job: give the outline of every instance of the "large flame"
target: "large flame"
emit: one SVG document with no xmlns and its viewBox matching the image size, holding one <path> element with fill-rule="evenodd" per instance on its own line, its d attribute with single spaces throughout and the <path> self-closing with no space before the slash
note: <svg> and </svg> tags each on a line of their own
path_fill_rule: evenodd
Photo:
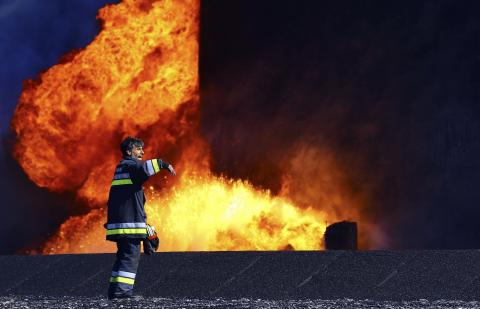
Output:
<svg viewBox="0 0 480 309">
<path fill-rule="evenodd" d="M 146 156 L 162 158 L 172 163 L 180 174 L 176 178 L 156 176 L 146 183 L 148 221 L 157 227 L 162 242 L 161 250 L 239 250 L 322 249 L 322 237 L 326 224 L 342 219 L 360 219 L 361 200 L 349 194 L 343 181 L 344 177 L 335 166 L 334 157 L 324 150 L 302 147 L 285 171 L 282 190 L 276 197 L 268 191 L 257 189 L 247 182 L 213 175 L 209 169 L 210 155 L 208 146 L 199 134 L 198 53 L 199 1 L 195 0 L 148 1 L 124 0 L 121 4 L 107 6 L 99 11 L 99 17 L 103 22 L 103 29 L 93 42 L 84 49 L 66 56 L 64 60 L 41 75 L 38 80 L 26 83 L 12 122 L 17 138 L 14 154 L 27 175 L 38 185 L 53 191 L 76 191 L 80 203 L 87 205 L 85 214 L 69 218 L 44 247 L 43 253 L 114 252 L 114 246 L 105 240 L 105 205 L 114 168 L 119 158 L 118 145 L 124 136 L 133 135 L 141 137 L 146 143 Z"/>
</svg>

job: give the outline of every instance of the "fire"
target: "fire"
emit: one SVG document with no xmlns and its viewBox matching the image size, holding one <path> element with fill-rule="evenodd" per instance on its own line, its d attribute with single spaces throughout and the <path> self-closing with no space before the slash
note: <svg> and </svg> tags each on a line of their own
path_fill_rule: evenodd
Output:
<svg viewBox="0 0 480 309">
<path fill-rule="evenodd" d="M 56 192 L 74 191 L 85 208 L 85 214 L 69 218 L 45 245 L 42 253 L 113 252 L 114 244 L 105 241 L 105 206 L 113 170 L 119 158 L 118 144 L 127 135 L 139 135 L 146 143 L 146 156 L 160 157 L 174 164 L 179 175 L 175 178 L 169 176 L 152 178 L 146 186 L 148 221 L 158 229 L 162 251 L 207 250 L 279 250 L 286 249 L 309 250 L 322 248 L 322 236 L 328 222 L 344 219 L 359 219 L 360 200 L 350 195 L 342 183 L 343 175 L 336 170 L 332 156 L 317 149 L 302 147 L 285 172 L 282 191 L 276 197 L 268 191 L 255 188 L 246 181 L 229 179 L 211 174 L 209 165 L 210 159 L 209 147 L 199 133 L 198 62 L 198 32 L 199 0 L 144 1 L 124 0 L 121 4 L 107 6 L 99 11 L 99 17 L 103 22 L 103 30 L 86 49 L 73 53 L 41 75 L 37 81 L 27 81 L 12 122 L 17 138 L 14 155 L 31 180 L 40 186 Z M 301 172 L 300 164 L 310 164 L 307 174 Z M 338 210 L 338 205 L 348 205 L 346 209 Z"/>
<path fill-rule="evenodd" d="M 198 28 L 198 3 L 194 1 L 126 1 L 118 5 L 107 6 L 98 13 L 105 29 L 83 50 L 68 56 L 68 61 L 56 65 L 40 76 L 38 81 L 28 82 L 22 94 L 12 122 L 18 142 L 13 153 L 25 171 L 36 184 L 54 191 L 62 191 L 80 188 L 81 196 L 100 202 L 104 200 L 105 186 L 110 180 L 109 170 L 112 162 L 117 157 L 112 148 L 118 148 L 118 139 L 126 132 L 132 135 L 154 128 L 147 140 L 155 139 L 162 150 L 174 143 L 177 135 L 188 134 L 188 124 L 176 129 L 174 112 L 182 105 L 191 100 L 197 102 L 198 76 L 198 46 L 197 42 Z"/>
<path fill-rule="evenodd" d="M 299 209 L 286 198 L 274 197 L 267 191 L 257 190 L 244 181 L 227 179 L 210 175 L 203 176 L 184 173 L 177 185 L 167 192 L 160 192 L 152 186 L 147 189 L 149 200 L 147 210 L 149 220 L 157 229 L 161 239 L 161 251 L 241 250 L 279 250 L 289 248 L 300 250 L 323 248 L 322 237 L 325 227 L 326 214 L 312 209 Z M 94 210 L 85 216 L 72 218 L 63 225 L 58 235 L 51 240 L 45 248 L 45 253 L 72 253 L 101 252 L 107 249 L 113 251 L 113 245 L 105 246 L 104 235 L 105 231 L 101 225 L 105 215 L 103 211 Z"/>
<path fill-rule="evenodd" d="M 290 247 L 301 250 L 322 248 L 321 236 L 324 231 L 325 214 L 309 209 L 302 210 L 296 207 L 287 199 L 279 197 L 272 197 L 269 192 L 256 190 L 249 184 L 244 182 L 212 177 L 188 177 L 182 177 L 180 190 L 174 190 L 168 198 L 168 208 L 161 207 L 162 203 L 153 203 L 149 212 L 154 214 L 153 221 L 159 223 L 161 233 L 164 243 L 164 250 L 277 250 Z"/>
</svg>

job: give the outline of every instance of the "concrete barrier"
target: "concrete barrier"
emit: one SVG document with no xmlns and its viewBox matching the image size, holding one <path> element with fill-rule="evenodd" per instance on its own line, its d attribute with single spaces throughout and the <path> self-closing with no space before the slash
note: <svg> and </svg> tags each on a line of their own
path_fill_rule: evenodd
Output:
<svg viewBox="0 0 480 309">
<path fill-rule="evenodd" d="M 480 250 L 459 250 L 455 251 L 293 251 L 271 252 L 204 252 L 158 253 L 153 256 L 142 256 L 136 281 L 135 292 L 139 295 L 161 297 L 218 298 L 305 299 L 335 299 L 342 298 L 384 300 L 413 300 L 417 299 L 480 300 Z M 114 254 L 87 254 L 83 255 L 21 256 L 0 256 L 0 295 L 96 296 L 105 295 L 114 258 Z"/>
</svg>

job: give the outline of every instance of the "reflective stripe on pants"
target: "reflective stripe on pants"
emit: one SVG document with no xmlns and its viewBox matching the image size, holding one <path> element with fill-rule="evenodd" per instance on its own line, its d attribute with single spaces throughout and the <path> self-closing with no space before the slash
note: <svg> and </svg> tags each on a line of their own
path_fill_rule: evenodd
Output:
<svg viewBox="0 0 480 309">
<path fill-rule="evenodd" d="M 132 295 L 135 279 L 140 257 L 140 245 L 141 239 L 119 239 L 117 242 L 117 249 L 116 260 L 113 267 L 109 282 L 109 287 L 108 294 L 109 298 L 127 295 Z"/>
</svg>

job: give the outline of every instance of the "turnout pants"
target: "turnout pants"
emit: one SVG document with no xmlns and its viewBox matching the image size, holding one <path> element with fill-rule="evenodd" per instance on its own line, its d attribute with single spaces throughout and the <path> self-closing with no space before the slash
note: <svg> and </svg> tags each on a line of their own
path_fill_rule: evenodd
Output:
<svg viewBox="0 0 480 309">
<path fill-rule="evenodd" d="M 141 247 L 140 245 L 141 239 L 121 239 L 117 241 L 117 249 L 116 260 L 112 270 L 108 292 L 108 297 L 112 298 L 132 295 L 135 279 L 140 257 Z"/>
</svg>

